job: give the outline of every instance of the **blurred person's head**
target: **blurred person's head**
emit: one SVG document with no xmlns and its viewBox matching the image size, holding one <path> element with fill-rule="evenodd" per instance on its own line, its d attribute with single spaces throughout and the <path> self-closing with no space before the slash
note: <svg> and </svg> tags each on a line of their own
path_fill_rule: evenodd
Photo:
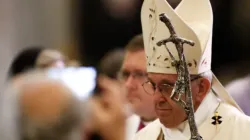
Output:
<svg viewBox="0 0 250 140">
<path fill-rule="evenodd" d="M 9 77 L 12 77 L 22 73 L 28 70 L 35 68 L 41 68 L 43 69 L 53 67 L 64 67 L 64 56 L 58 51 L 57 50 L 40 47 L 31 47 L 19 52 L 12 62 L 9 71 Z"/>
<path fill-rule="evenodd" d="M 48 78 L 45 73 L 39 72 L 33 72 L 29 73 L 20 75 L 18 79 L 14 79 L 9 85 L 7 89 L 1 94 L 0 119 L 1 117 L 0 126 L 0 135 L 2 140 L 61 140 L 80 140 L 81 115 L 80 104 L 80 100 L 78 100 L 67 87 L 59 81 Z"/>
<path fill-rule="evenodd" d="M 65 67 L 65 56 L 59 51 L 55 49 L 54 49 L 46 48 L 48 49 L 44 49 L 39 55 L 36 60 L 36 67 L 41 68 L 48 68 L 52 67 L 61 68 Z"/>
<path fill-rule="evenodd" d="M 124 50 L 120 48 L 119 48 L 112 50 L 106 54 L 105 55 L 101 60 L 99 66 L 101 72 L 105 74 L 109 77 L 115 79 L 117 79 L 117 75 L 122 65 L 124 57 Z"/>
<path fill-rule="evenodd" d="M 143 40 L 142 35 L 137 35 L 131 40 L 129 42 L 126 46 L 124 61 L 123 62 L 122 67 L 119 73 L 119 77 L 124 84 L 127 90 L 127 98 L 128 100 L 131 104 L 136 114 L 146 121 L 155 119 L 156 115 L 155 114 L 154 107 L 153 96 L 147 94 L 144 90 L 142 86 L 143 82 L 147 81 L 146 62 L 146 56 L 145 56 Z"/>
</svg>

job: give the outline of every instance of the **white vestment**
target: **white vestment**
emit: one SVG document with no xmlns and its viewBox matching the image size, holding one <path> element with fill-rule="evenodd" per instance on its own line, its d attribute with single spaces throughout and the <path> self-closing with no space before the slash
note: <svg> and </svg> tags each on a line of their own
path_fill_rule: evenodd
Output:
<svg viewBox="0 0 250 140">
<path fill-rule="evenodd" d="M 198 109 L 195 113 L 195 120 L 197 124 L 199 133 L 203 138 L 203 140 L 233 140 L 250 139 L 250 118 L 242 113 L 234 107 L 225 103 L 221 102 L 217 99 L 213 93 L 209 93 L 201 104 Z M 161 124 L 159 120 L 156 120 L 137 133 L 134 140 L 157 140 L 158 137 L 161 131 L 163 132 L 165 140 L 190 140 L 190 133 L 189 126 L 187 122 L 183 122 L 178 128 L 173 129 L 169 129 L 165 127 Z M 221 117 L 223 117 L 219 120 L 223 121 L 220 124 L 215 125 L 211 123 L 215 120 L 212 119 L 216 110 Z"/>
<path fill-rule="evenodd" d="M 136 133 L 138 129 L 140 122 L 140 117 L 134 114 L 135 115 L 131 115 L 126 121 L 126 140 L 132 140 Z"/>
<path fill-rule="evenodd" d="M 134 114 L 130 116 L 126 121 L 126 140 L 132 140 L 137 132 L 140 125 L 141 120 L 139 116 Z M 146 126 L 151 123 L 153 122 L 141 122 Z"/>
</svg>

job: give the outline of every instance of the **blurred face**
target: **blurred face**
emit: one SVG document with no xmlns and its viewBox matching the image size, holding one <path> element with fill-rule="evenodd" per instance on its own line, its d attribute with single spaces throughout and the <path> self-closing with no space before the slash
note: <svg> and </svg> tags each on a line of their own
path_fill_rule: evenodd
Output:
<svg viewBox="0 0 250 140">
<path fill-rule="evenodd" d="M 181 124 L 181 122 L 185 121 L 187 117 L 182 107 L 178 104 L 173 101 L 170 97 L 172 90 L 177 79 L 177 75 L 175 74 L 165 74 L 149 73 L 148 76 L 149 82 L 145 82 L 144 88 L 151 93 L 153 92 L 152 88 L 150 89 L 151 86 L 155 87 L 155 91 L 153 94 L 154 101 L 154 105 L 157 116 L 162 124 L 166 127 L 169 128 L 174 128 Z M 191 77 L 191 85 L 194 108 L 196 110 L 202 101 L 206 94 L 210 88 L 210 83 L 207 79 L 199 77 L 198 78 L 194 78 L 194 80 L 193 81 Z M 182 98 L 185 101 L 184 95 Z"/>
<path fill-rule="evenodd" d="M 63 68 L 65 67 L 65 63 L 63 54 L 62 54 L 58 51 L 56 50 L 46 49 L 42 51 L 39 55 L 36 61 L 36 65 L 41 68 Z"/>
<path fill-rule="evenodd" d="M 128 51 L 125 56 L 124 60 L 120 74 L 122 78 L 121 78 L 127 90 L 127 98 L 128 100 L 131 104 L 136 114 L 140 116 L 145 119 L 155 119 L 155 114 L 153 100 L 153 96 L 150 95 L 146 93 L 145 92 L 141 84 L 147 80 L 146 65 L 146 59 L 145 55 L 144 50 L 139 50 L 134 52 Z"/>
<path fill-rule="evenodd" d="M 54 62 L 48 67 L 62 68 L 66 67 L 65 66 L 65 64 L 63 60 L 58 60 Z"/>
</svg>

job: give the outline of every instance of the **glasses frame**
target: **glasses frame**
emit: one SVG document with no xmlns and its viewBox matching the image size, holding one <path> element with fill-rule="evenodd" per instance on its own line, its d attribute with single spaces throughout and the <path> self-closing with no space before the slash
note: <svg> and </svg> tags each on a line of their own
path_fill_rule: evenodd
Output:
<svg viewBox="0 0 250 140">
<path fill-rule="evenodd" d="M 159 88 L 162 86 L 167 86 L 171 88 L 172 88 L 172 91 L 174 89 L 174 85 L 166 84 L 161 84 L 160 86 L 156 85 L 153 85 L 149 80 L 147 81 L 142 83 L 142 86 L 145 92 L 150 95 L 154 95 L 156 91 L 157 87 L 158 89 L 162 95 L 166 95 L 161 92 L 162 90 Z M 152 85 L 154 89 L 153 88 L 154 92 L 153 94 L 152 92 L 152 94 L 146 91 L 144 85 L 147 83 L 150 82 Z M 192 82 L 201 78 L 203 78 L 199 75 L 198 75 L 193 78 L 189 80 Z"/>
</svg>

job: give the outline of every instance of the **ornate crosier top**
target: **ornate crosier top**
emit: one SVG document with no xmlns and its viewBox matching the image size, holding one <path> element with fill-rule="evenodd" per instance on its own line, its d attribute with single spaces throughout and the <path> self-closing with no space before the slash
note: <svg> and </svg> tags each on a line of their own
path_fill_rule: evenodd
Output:
<svg viewBox="0 0 250 140">
<path fill-rule="evenodd" d="M 188 120 L 190 128 L 191 136 L 190 140 L 202 140 L 202 137 L 199 135 L 195 120 L 194 113 L 194 111 L 192 99 L 192 95 L 190 83 L 190 76 L 185 58 L 185 56 L 183 52 L 183 44 L 185 43 L 194 46 L 194 42 L 177 36 L 177 34 L 172 24 L 166 14 L 165 15 L 164 13 L 159 15 L 160 21 L 162 21 L 166 25 L 169 30 L 170 34 L 170 37 L 162 40 L 157 43 L 158 46 L 164 45 L 168 52 L 172 60 L 172 64 L 176 69 L 178 77 L 173 90 L 171 94 L 171 99 L 182 106 L 186 113 L 188 117 Z M 177 50 L 179 59 L 178 61 L 172 54 L 166 45 L 167 42 L 171 42 L 176 45 L 175 46 Z M 181 99 L 181 98 L 184 94 L 186 98 L 186 102 Z"/>
</svg>

